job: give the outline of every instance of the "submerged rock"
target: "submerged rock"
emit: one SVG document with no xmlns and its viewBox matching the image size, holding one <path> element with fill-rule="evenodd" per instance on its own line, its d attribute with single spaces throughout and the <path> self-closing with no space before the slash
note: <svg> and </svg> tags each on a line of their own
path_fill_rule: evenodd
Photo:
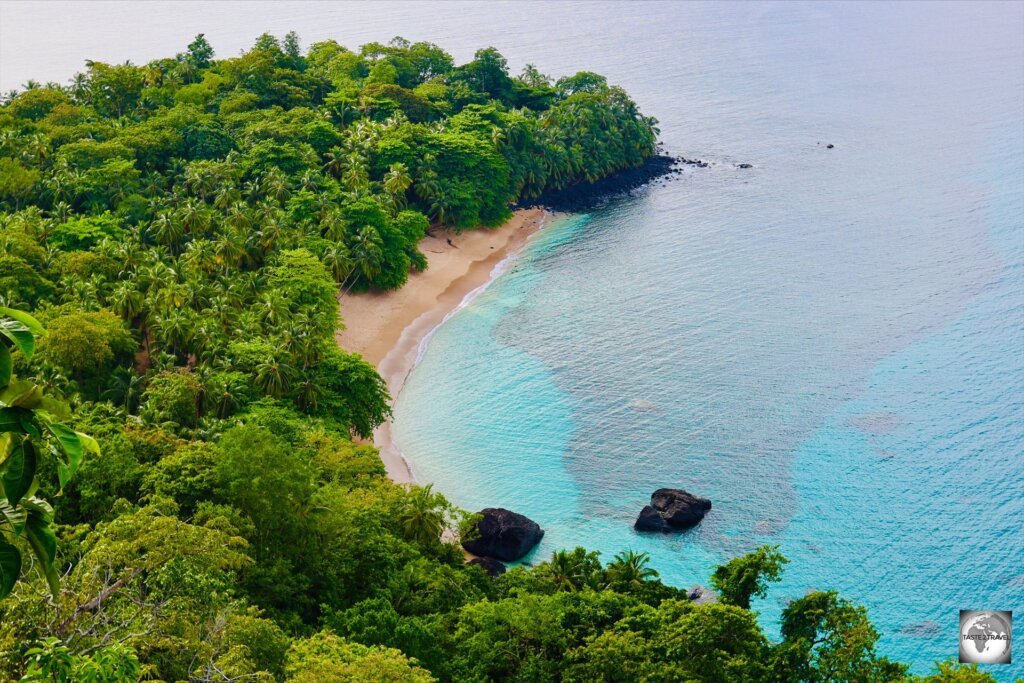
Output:
<svg viewBox="0 0 1024 683">
<path fill-rule="evenodd" d="M 680 489 L 661 488 L 652 494 L 651 503 L 642 510 L 634 525 L 635 529 L 641 531 L 666 531 L 670 529 L 688 529 L 698 524 L 712 507 L 711 501 Z"/>
<path fill-rule="evenodd" d="M 942 626 L 934 621 L 928 620 L 926 621 L 906 624 L 901 628 L 900 632 L 905 635 L 924 638 L 934 638 L 942 633 Z"/>
<path fill-rule="evenodd" d="M 490 557 L 476 557 L 466 564 L 479 566 L 492 577 L 497 577 L 503 574 L 507 571 L 507 567 L 500 561 Z"/>
<path fill-rule="evenodd" d="M 543 537 L 544 532 L 537 523 L 522 515 L 503 508 L 486 508 L 479 513 L 482 517 L 475 523 L 475 532 L 470 540 L 461 541 L 463 548 L 477 556 L 493 558 L 504 561 L 515 561 L 526 555 Z"/>
<path fill-rule="evenodd" d="M 744 169 L 748 169 L 753 168 L 753 165 L 748 163 L 742 163 L 737 165 L 737 168 Z"/>
<path fill-rule="evenodd" d="M 718 597 L 714 590 L 704 586 L 698 585 L 694 585 L 689 591 L 687 596 L 690 601 L 698 605 L 707 604 L 718 603 Z"/>
</svg>

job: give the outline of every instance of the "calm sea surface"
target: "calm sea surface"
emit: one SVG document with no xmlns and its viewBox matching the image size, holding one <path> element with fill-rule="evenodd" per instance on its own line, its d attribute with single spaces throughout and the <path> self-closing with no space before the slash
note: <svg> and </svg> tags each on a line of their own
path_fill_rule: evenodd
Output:
<svg viewBox="0 0 1024 683">
<path fill-rule="evenodd" d="M 590 68 L 626 88 L 660 124 L 666 148 L 713 164 L 585 216 L 562 219 L 541 234 L 505 274 L 437 331 L 396 405 L 395 436 L 417 473 L 465 507 L 508 506 L 533 517 L 548 531 L 533 560 L 579 544 L 610 554 L 626 548 L 648 551 L 665 580 L 686 586 L 705 581 L 712 565 L 763 543 L 777 543 L 791 560 L 783 582 L 756 606 L 771 633 L 787 599 L 812 589 L 834 589 L 866 606 L 883 635 L 882 650 L 926 672 L 931 661 L 956 655 L 958 609 L 1015 609 L 1024 619 L 1024 4 L 774 4 L 620 3 L 525 4 L 155 3 L 5 3 L 0 5 L 0 87 L 8 89 L 30 78 L 64 81 L 87 58 L 142 61 L 181 50 L 194 34 L 204 30 L 222 56 L 235 53 L 264 31 L 298 30 L 305 43 L 332 36 L 351 46 L 396 35 L 437 42 L 465 61 L 477 46 L 496 45 L 517 72 L 527 61 L 556 76 Z M 715 508 L 700 527 L 682 536 L 638 535 L 630 525 L 654 488 L 678 485 L 713 499 Z M 1024 674 L 1020 664 L 992 669 L 1003 681 Z"/>
</svg>

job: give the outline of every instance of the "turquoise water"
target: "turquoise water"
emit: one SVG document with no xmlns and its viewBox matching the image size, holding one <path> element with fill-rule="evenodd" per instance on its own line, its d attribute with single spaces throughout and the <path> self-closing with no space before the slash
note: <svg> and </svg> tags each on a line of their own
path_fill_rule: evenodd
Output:
<svg viewBox="0 0 1024 683">
<path fill-rule="evenodd" d="M 926 672 L 933 660 L 956 656 L 958 609 L 1024 609 L 1024 72 L 1023 6 L 788 5 L 666 6 L 675 41 L 648 39 L 645 54 L 659 69 L 618 78 L 661 121 L 668 148 L 714 164 L 588 215 L 560 220 L 545 230 L 506 273 L 437 331 L 396 404 L 395 437 L 421 481 L 431 481 L 466 508 L 503 505 L 530 515 L 548 531 L 531 560 L 545 559 L 554 549 L 582 545 L 610 554 L 628 547 L 649 552 L 665 580 L 685 586 L 705 581 L 712 565 L 763 543 L 777 543 L 791 560 L 784 579 L 758 607 L 771 633 L 787 598 L 832 587 L 867 607 L 883 635 L 882 650 Z M 630 525 L 654 487 L 678 485 L 711 498 L 716 507 L 700 527 L 678 537 L 638 535 Z M 990 667 L 1002 681 L 1024 674 L 1024 666 Z"/>
</svg>

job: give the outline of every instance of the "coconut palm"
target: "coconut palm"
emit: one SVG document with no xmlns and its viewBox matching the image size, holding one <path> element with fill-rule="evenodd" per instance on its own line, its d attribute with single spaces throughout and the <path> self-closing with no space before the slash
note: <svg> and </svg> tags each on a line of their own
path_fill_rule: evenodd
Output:
<svg viewBox="0 0 1024 683">
<path fill-rule="evenodd" d="M 291 367 L 271 356 L 256 366 L 256 384 L 264 394 L 276 399 L 281 398 L 290 385 Z"/>
<path fill-rule="evenodd" d="M 438 542 L 447 525 L 448 502 L 443 495 L 433 492 L 431 483 L 424 486 L 412 486 L 404 498 L 398 513 L 398 520 L 406 539 L 422 545 Z"/>
<path fill-rule="evenodd" d="M 381 260 L 383 253 L 381 239 L 376 229 L 370 226 L 366 226 L 352 237 L 349 249 L 353 266 L 352 271 L 346 280 L 342 282 L 343 296 L 348 294 L 361 275 L 365 280 L 370 280 L 380 272 Z"/>
<path fill-rule="evenodd" d="M 134 413 L 138 406 L 142 391 L 143 379 L 131 369 L 123 367 L 118 367 L 113 370 L 108 379 L 106 387 L 101 394 L 101 398 L 120 406 L 130 413 Z"/>
<path fill-rule="evenodd" d="M 613 585 L 629 587 L 638 587 L 646 581 L 658 577 L 658 572 L 648 566 L 650 559 L 649 553 L 643 552 L 636 552 L 630 549 L 616 554 L 613 561 L 608 565 L 606 573 L 609 583 Z"/>
<path fill-rule="evenodd" d="M 342 243 L 337 243 L 326 249 L 321 259 L 325 266 L 331 273 L 336 282 L 341 283 L 347 278 L 352 271 L 354 265 L 348 249 Z"/>
<path fill-rule="evenodd" d="M 396 162 L 390 166 L 388 171 L 383 178 L 383 187 L 397 207 L 401 208 L 405 206 L 406 200 L 406 193 L 413 182 L 406 165 L 400 162 Z"/>
</svg>

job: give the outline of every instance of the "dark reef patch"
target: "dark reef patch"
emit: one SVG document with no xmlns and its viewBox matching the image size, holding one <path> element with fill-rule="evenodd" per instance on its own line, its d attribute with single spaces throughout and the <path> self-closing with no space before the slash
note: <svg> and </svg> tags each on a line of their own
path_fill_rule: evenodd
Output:
<svg viewBox="0 0 1024 683">
<path fill-rule="evenodd" d="M 545 192 L 534 198 L 522 200 L 515 205 L 516 209 L 523 208 L 542 207 L 553 211 L 577 213 L 590 211 L 607 203 L 612 199 L 626 195 L 662 177 L 675 177 L 682 174 L 682 167 L 686 165 L 703 168 L 708 167 L 708 162 L 697 159 L 671 156 L 660 152 L 649 157 L 638 167 L 624 169 L 595 182 L 582 181 L 559 190 Z"/>
</svg>

